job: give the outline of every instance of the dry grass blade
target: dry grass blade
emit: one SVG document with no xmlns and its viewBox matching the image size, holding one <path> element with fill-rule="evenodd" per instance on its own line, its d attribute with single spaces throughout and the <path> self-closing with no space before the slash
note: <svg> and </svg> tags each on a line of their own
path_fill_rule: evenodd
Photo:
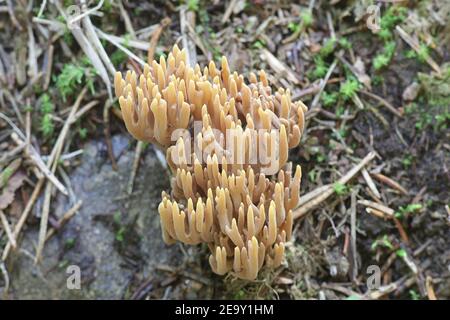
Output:
<svg viewBox="0 0 450 320">
<path fill-rule="evenodd" d="M 98 54 L 109 72 L 111 76 L 114 76 L 116 70 L 104 48 L 99 39 L 96 32 L 95 33 L 94 27 L 89 17 L 90 16 L 86 16 L 82 21 L 84 29 L 85 29 L 87 38 L 88 38 L 93 45 Z"/>
<path fill-rule="evenodd" d="M 187 16 L 192 13 L 187 12 L 187 10 L 185 6 L 183 6 L 180 11 L 180 28 L 181 30 L 183 47 L 186 48 L 187 52 L 187 60 L 190 66 L 194 66 L 197 62 L 197 58 L 195 44 L 190 38 L 188 34 L 188 31 L 190 22 Z"/>
<path fill-rule="evenodd" d="M 80 105 L 87 91 L 87 87 L 84 87 L 71 109 L 71 111 L 63 127 L 53 148 L 50 156 L 48 160 L 48 164 L 51 168 L 52 173 L 54 174 L 56 170 L 58 164 L 58 160 L 61 154 L 63 148 L 64 142 L 68 133 L 74 117 L 77 112 Z M 37 264 L 40 260 L 44 246 L 46 238 L 47 231 L 48 217 L 50 208 L 51 190 L 52 186 L 47 183 L 45 191 L 45 195 L 41 218 L 39 236 L 38 245 L 36 250 L 35 263 Z"/>
<path fill-rule="evenodd" d="M 65 213 L 63 215 L 58 221 L 57 224 L 58 228 L 60 228 L 64 226 L 78 211 L 81 207 L 83 202 L 80 200 L 72 207 Z M 52 229 L 50 230 L 49 230 L 46 236 L 46 241 L 47 241 L 56 233 L 56 229 Z"/>
<path fill-rule="evenodd" d="M 29 213 L 30 213 L 39 194 L 46 179 L 42 178 L 37 182 L 37 183 L 31 196 L 27 203 L 27 204 L 19 219 L 14 228 L 14 236 L 17 240 L 17 238 L 21 231 L 28 217 Z M 6 260 L 9 254 L 11 247 L 10 243 L 8 242 L 5 247 L 2 254 L 2 261 Z"/>
<path fill-rule="evenodd" d="M 392 209 L 388 207 L 378 203 L 372 201 L 366 200 L 358 200 L 357 203 L 374 209 L 378 211 L 383 213 L 386 216 L 393 219 L 395 211 Z"/>
<path fill-rule="evenodd" d="M 53 183 L 58 190 L 65 195 L 69 195 L 68 194 L 66 187 L 59 181 L 55 175 L 44 162 L 41 157 L 38 153 L 33 146 L 26 144 L 26 153 L 30 159 L 36 166 L 47 178 L 51 183 Z M 11 136 L 12 138 L 18 146 L 25 144 L 25 143 L 22 139 L 21 140 L 15 132 Z"/>
<path fill-rule="evenodd" d="M 3 211 L 1 209 L 0 211 L 0 219 L 4 229 L 7 235 L 8 239 L 9 242 L 12 248 L 15 249 L 17 245 L 16 240 L 13 233 L 12 232 L 10 226 L 6 217 Z"/>
<path fill-rule="evenodd" d="M 124 46 L 120 44 L 126 41 L 124 39 L 109 35 L 100 30 L 100 29 L 96 28 L 96 32 L 98 33 L 99 37 L 108 41 L 115 46 L 125 53 L 130 57 L 136 61 L 143 66 L 145 65 L 145 61 L 144 61 Z M 139 49 L 146 50 L 148 50 L 149 46 L 148 42 L 143 44 L 145 45 L 140 46 Z M 129 44 L 129 46 L 133 47 L 132 43 L 133 43 L 132 39 Z"/>
<path fill-rule="evenodd" d="M 319 91 L 318 91 L 313 100 L 307 113 L 307 117 L 311 117 L 312 115 L 315 111 L 311 111 L 315 109 L 319 102 L 322 94 L 331 75 L 336 67 L 337 63 L 336 59 L 328 70 L 326 75 L 325 75 L 324 79 L 321 80 L 320 85 Z"/>
<path fill-rule="evenodd" d="M 148 51 L 150 46 L 148 42 L 134 39 L 125 39 L 124 37 L 120 37 L 115 35 L 108 34 L 97 28 L 95 28 L 96 33 L 98 34 L 99 38 L 106 40 L 110 42 L 114 45 L 116 46 L 121 45 L 126 45 L 131 48 L 138 49 L 144 51 Z M 124 49 L 126 47 L 120 46 Z"/>
<path fill-rule="evenodd" d="M 379 199 L 381 198 L 381 196 L 375 184 L 369 174 L 367 170 L 364 168 L 363 170 L 362 168 L 362 173 L 363 177 L 367 184 L 370 189 L 375 196 Z"/>
<path fill-rule="evenodd" d="M 261 56 L 270 66 L 275 72 L 278 76 L 286 76 L 287 79 L 295 84 L 299 84 L 300 82 L 296 75 L 293 71 L 277 58 L 269 51 L 266 49 L 262 49 L 261 52 Z"/>
<path fill-rule="evenodd" d="M 99 74 L 101 78 L 104 82 L 107 88 L 109 96 L 112 100 L 111 83 L 108 76 L 107 72 L 98 55 L 89 41 L 81 30 L 76 28 L 71 31 L 74 37 L 86 55 L 90 60 L 92 64 L 95 69 Z"/>
<path fill-rule="evenodd" d="M 363 90 L 360 91 L 360 92 L 365 95 L 379 102 L 388 109 L 391 113 L 400 118 L 403 116 L 394 106 L 384 99 L 370 92 Z"/>
<path fill-rule="evenodd" d="M 427 293 L 429 300 L 437 300 L 437 299 L 433 286 L 433 278 L 432 280 L 431 276 L 427 276 L 426 279 L 426 287 Z"/>
</svg>

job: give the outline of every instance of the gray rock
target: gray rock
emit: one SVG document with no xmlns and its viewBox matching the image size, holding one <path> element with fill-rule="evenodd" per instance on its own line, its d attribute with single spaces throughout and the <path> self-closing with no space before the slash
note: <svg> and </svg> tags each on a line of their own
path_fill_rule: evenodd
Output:
<svg viewBox="0 0 450 320">
<path fill-rule="evenodd" d="M 128 138 L 121 136 L 115 136 L 113 142 L 119 171 L 112 170 L 103 142 L 91 142 L 85 146 L 82 162 L 69 176 L 76 199 L 84 202 L 77 214 L 66 224 L 64 228 L 46 243 L 41 264 L 35 266 L 33 259 L 38 236 L 38 225 L 28 228 L 24 234 L 20 252 L 15 253 L 10 264 L 11 290 L 13 298 L 22 299 L 117 299 L 127 297 L 127 290 L 133 277 L 137 272 L 145 279 L 154 273 L 156 264 L 179 265 L 182 255 L 179 246 L 167 246 L 162 239 L 157 208 L 161 195 L 161 191 L 169 189 L 169 177 L 155 157 L 153 150 L 146 150 L 140 164 L 132 196 L 127 196 L 126 189 L 133 161 L 134 153 L 128 146 Z M 59 218 L 73 205 L 67 197 L 59 194 L 55 198 L 51 214 Z M 79 266 L 81 274 L 81 289 L 67 289 L 67 282 L 70 275 L 66 273 L 67 267 L 72 265 Z"/>
</svg>

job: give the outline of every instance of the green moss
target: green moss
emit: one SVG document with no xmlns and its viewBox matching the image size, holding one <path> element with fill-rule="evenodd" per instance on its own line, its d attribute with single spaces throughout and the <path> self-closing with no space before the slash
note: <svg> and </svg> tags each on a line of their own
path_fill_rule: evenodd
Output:
<svg viewBox="0 0 450 320">
<path fill-rule="evenodd" d="M 360 88 L 360 84 L 357 79 L 353 77 L 349 77 L 345 82 L 341 84 L 339 93 L 345 102 L 346 101 L 353 98 L 353 97 Z"/>
<path fill-rule="evenodd" d="M 53 113 L 55 108 L 54 105 L 50 99 L 49 95 L 45 93 L 41 96 L 40 101 L 41 103 L 40 108 L 40 112 L 42 116 L 40 120 L 40 130 L 43 134 L 45 138 L 48 138 L 52 136 L 55 128 L 52 116 Z"/>
<path fill-rule="evenodd" d="M 92 94 L 96 93 L 95 92 L 94 83 L 94 76 L 96 75 L 96 71 L 92 67 L 88 59 L 85 57 L 81 60 L 81 64 L 76 64 L 72 63 L 64 65 L 62 70 L 60 74 L 53 78 L 55 84 L 59 91 L 64 102 L 67 100 L 67 97 L 71 96 L 78 91 L 83 82 L 87 85 Z"/>
<path fill-rule="evenodd" d="M 436 131 L 440 131 L 445 130 L 449 127 L 450 123 L 450 63 L 447 63 L 441 66 L 442 76 L 437 76 L 433 73 L 429 74 L 418 73 L 418 79 L 422 87 L 421 91 L 422 93 L 417 102 L 408 106 L 405 113 L 416 121 L 416 128 L 420 130 L 424 130 L 431 126 Z"/>
<path fill-rule="evenodd" d="M 334 92 L 333 93 L 323 92 L 322 96 L 321 97 L 323 103 L 325 107 L 329 107 L 334 105 L 337 103 L 338 97 L 338 93 Z"/>
<path fill-rule="evenodd" d="M 335 49 L 336 45 L 336 38 L 331 38 L 327 40 L 322 47 L 319 52 L 320 56 L 324 58 L 327 57 L 333 53 Z"/>
<path fill-rule="evenodd" d="M 337 182 L 333 184 L 333 189 L 335 193 L 339 196 L 340 196 L 344 195 L 348 193 L 348 187 L 344 184 Z"/>
<path fill-rule="evenodd" d="M 373 65 L 375 70 L 379 70 L 383 68 L 388 66 L 395 52 L 396 46 L 395 42 L 393 41 L 388 41 L 384 46 L 383 51 L 376 56 L 373 61 Z"/>
<path fill-rule="evenodd" d="M 111 54 L 110 59 L 114 66 L 117 66 L 121 64 L 126 61 L 128 57 L 126 53 L 119 49 L 117 49 Z"/>
<path fill-rule="evenodd" d="M 381 18 L 380 21 L 380 31 L 378 34 L 379 37 L 386 41 L 392 39 L 393 35 L 392 36 L 392 31 L 395 27 L 397 25 L 405 20 L 407 15 L 407 9 L 403 7 L 395 6 L 390 6 L 389 8 Z"/>
<path fill-rule="evenodd" d="M 322 57 L 318 56 L 314 57 L 314 62 L 315 66 L 310 75 L 313 79 L 317 79 L 325 77 L 326 74 L 328 70 L 328 66 L 325 62 Z"/>
</svg>

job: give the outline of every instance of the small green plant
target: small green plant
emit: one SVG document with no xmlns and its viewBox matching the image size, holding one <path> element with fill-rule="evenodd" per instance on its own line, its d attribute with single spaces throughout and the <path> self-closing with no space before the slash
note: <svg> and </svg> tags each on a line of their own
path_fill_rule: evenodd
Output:
<svg viewBox="0 0 450 320">
<path fill-rule="evenodd" d="M 41 125 L 40 129 L 45 137 L 50 137 L 53 135 L 54 131 L 54 126 L 53 119 L 51 114 L 45 114 L 44 116 L 43 114 L 41 121 Z"/>
<path fill-rule="evenodd" d="M 344 49 L 348 49 L 352 48 L 352 44 L 347 38 L 343 37 L 339 39 L 339 43 L 340 47 L 342 47 Z"/>
<path fill-rule="evenodd" d="M 421 86 L 421 94 L 415 104 L 411 104 L 408 108 L 408 116 L 412 117 L 416 123 L 416 128 L 419 130 L 425 130 L 432 127 L 435 132 L 438 132 L 447 130 L 450 124 L 450 63 L 445 63 L 441 66 L 442 72 L 441 76 L 419 73 L 418 76 L 418 81 Z"/>
<path fill-rule="evenodd" d="M 412 59 L 416 59 L 420 62 L 423 63 L 428 59 L 430 55 L 430 51 L 428 46 L 422 43 L 421 43 L 417 52 L 413 50 L 408 50 L 405 55 L 408 58 Z"/>
<path fill-rule="evenodd" d="M 323 103 L 325 107 L 329 107 L 334 105 L 337 103 L 338 97 L 338 93 L 336 92 L 331 93 L 325 92 L 324 91 L 321 97 Z"/>
<path fill-rule="evenodd" d="M 403 22 L 406 18 L 407 13 L 407 9 L 403 7 L 395 6 L 391 6 L 380 19 L 380 30 L 378 34 L 379 37 L 386 41 L 392 39 L 393 36 L 392 33 L 393 28 L 398 24 Z"/>
<path fill-rule="evenodd" d="M 199 0 L 187 0 L 187 6 L 188 10 L 196 12 L 199 10 Z"/>
<path fill-rule="evenodd" d="M 407 253 L 405 249 L 399 249 L 396 251 L 396 255 L 401 258 L 405 258 L 407 257 Z"/>
<path fill-rule="evenodd" d="M 420 300 L 420 295 L 414 290 L 409 290 L 409 294 L 412 300 Z"/>
<path fill-rule="evenodd" d="M 245 297 L 246 295 L 244 290 L 242 289 L 239 290 L 235 293 L 234 298 L 236 300 L 241 300 L 245 299 Z"/>
<path fill-rule="evenodd" d="M 67 97 L 72 95 L 76 92 L 79 87 L 84 81 L 92 93 L 95 93 L 94 84 L 94 77 L 96 73 L 92 67 L 87 59 L 82 59 L 81 65 L 75 64 L 65 64 L 61 72 L 58 76 L 54 77 L 54 81 L 62 97 L 64 102 L 67 100 Z"/>
<path fill-rule="evenodd" d="M 377 74 L 373 75 L 372 79 L 372 83 L 377 86 L 382 84 L 384 83 L 384 79 L 381 75 Z"/>
<path fill-rule="evenodd" d="M 412 155 L 407 155 L 402 159 L 402 163 L 405 168 L 406 169 L 407 169 L 412 165 L 413 157 Z"/>
<path fill-rule="evenodd" d="M 7 167 L 2 171 L 0 175 L 1 179 L 1 183 L 4 187 L 7 184 L 10 178 L 14 172 L 14 171 L 11 167 Z"/>
<path fill-rule="evenodd" d="M 319 56 L 314 57 L 315 67 L 312 72 L 312 77 L 315 79 L 324 78 L 328 70 L 328 67 L 324 60 Z"/>
<path fill-rule="evenodd" d="M 115 236 L 116 241 L 121 242 L 123 242 L 124 241 L 126 229 L 125 226 L 123 226 L 122 222 L 121 213 L 122 212 L 118 211 L 114 213 L 113 217 L 113 221 L 117 229 Z"/>
<path fill-rule="evenodd" d="M 360 89 L 360 85 L 357 79 L 350 77 L 345 82 L 341 84 L 339 92 L 344 101 L 346 101 L 353 98 L 357 91 Z"/>
<path fill-rule="evenodd" d="M 54 124 L 52 114 L 54 111 L 54 106 L 48 94 L 43 94 L 41 97 L 41 103 L 40 110 L 42 117 L 41 116 L 40 126 L 40 130 L 43 134 L 45 138 L 48 138 L 52 136 L 54 132 L 55 127 Z"/>
<path fill-rule="evenodd" d="M 447 129 L 447 123 L 450 123 L 450 111 L 442 114 L 440 114 L 435 116 L 436 123 L 436 127 L 439 129 L 443 129 L 443 130 Z"/>
<path fill-rule="evenodd" d="M 379 70 L 383 68 L 384 67 L 388 66 L 389 62 L 390 62 L 390 58 L 383 54 L 378 54 L 374 59 L 373 61 L 373 65 L 375 70 Z"/>
<path fill-rule="evenodd" d="M 392 244 L 387 235 L 385 235 L 380 239 L 378 239 L 372 243 L 371 248 L 373 250 L 374 250 L 380 246 L 385 247 L 391 250 L 395 249 L 394 248 L 393 244 Z"/>
<path fill-rule="evenodd" d="M 75 245 L 76 241 L 76 239 L 72 238 L 68 238 L 65 242 L 64 246 L 66 250 L 72 249 Z"/>
<path fill-rule="evenodd" d="M 333 185 L 333 189 L 334 191 L 338 196 L 342 196 L 348 193 L 348 187 L 344 184 L 337 182 L 336 181 Z"/>
<path fill-rule="evenodd" d="M 265 47 L 266 45 L 265 41 L 259 39 L 257 40 L 252 44 L 252 48 L 257 49 L 261 49 Z"/>
<path fill-rule="evenodd" d="M 420 210 L 423 206 L 420 204 L 409 204 L 405 207 L 401 206 L 398 211 L 394 212 L 396 213 L 394 214 L 397 219 L 400 219 L 405 217 Z"/>
<path fill-rule="evenodd" d="M 384 46 L 384 47 L 383 51 L 376 56 L 373 61 L 373 65 L 375 70 L 379 70 L 389 65 L 390 61 L 391 61 L 394 54 L 395 53 L 396 45 L 394 41 L 388 41 Z"/>
<path fill-rule="evenodd" d="M 306 28 L 312 25 L 314 21 L 314 19 L 311 11 L 309 10 L 305 10 L 301 12 L 300 17 L 302 21 L 305 28 Z"/>
<path fill-rule="evenodd" d="M 319 53 L 321 57 L 327 57 L 333 53 L 335 49 L 336 41 L 337 43 L 336 38 L 331 38 L 327 40 L 321 48 Z"/>
<path fill-rule="evenodd" d="M 121 64 L 126 61 L 128 57 L 126 53 L 119 49 L 118 49 L 112 53 L 110 57 L 110 59 L 113 65 L 116 66 L 120 65 Z"/>
<path fill-rule="evenodd" d="M 81 139 L 84 140 L 87 138 L 88 133 L 88 129 L 86 128 L 79 128 L 78 132 Z"/>
<path fill-rule="evenodd" d="M 317 177 L 317 171 L 313 170 L 312 170 L 308 172 L 308 177 L 310 181 L 314 183 L 316 181 Z"/>
<path fill-rule="evenodd" d="M 339 117 L 343 116 L 345 111 L 345 107 L 342 105 L 338 105 L 338 107 L 336 109 L 335 113 L 337 117 Z"/>
<path fill-rule="evenodd" d="M 292 33 L 296 33 L 300 31 L 300 25 L 299 23 L 291 22 L 288 24 L 288 28 Z"/>
<path fill-rule="evenodd" d="M 318 163 L 322 163 L 323 162 L 327 159 L 326 155 L 322 153 L 318 153 L 316 157 Z"/>
<path fill-rule="evenodd" d="M 121 226 L 123 227 L 120 227 L 118 231 L 117 231 L 115 235 L 115 239 L 119 242 L 123 242 L 125 237 L 125 231 L 126 231 L 125 227 Z"/>
</svg>

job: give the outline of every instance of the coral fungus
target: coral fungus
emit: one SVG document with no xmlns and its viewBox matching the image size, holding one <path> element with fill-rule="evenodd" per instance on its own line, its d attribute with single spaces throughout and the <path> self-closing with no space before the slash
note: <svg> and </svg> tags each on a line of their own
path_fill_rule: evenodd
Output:
<svg viewBox="0 0 450 320">
<path fill-rule="evenodd" d="M 271 267 L 280 266 L 284 255 L 285 243 L 291 236 L 293 220 L 292 212 L 299 200 L 301 170 L 299 165 L 294 170 L 288 159 L 288 150 L 299 144 L 304 127 L 304 114 L 306 107 L 300 102 L 292 102 L 289 90 L 279 89 L 273 94 L 264 71 L 260 71 L 258 77 L 251 73 L 247 83 L 243 76 L 231 72 L 226 57 L 222 58 L 220 69 L 212 62 L 202 70 L 198 65 L 191 67 L 187 64 L 185 51 L 175 46 L 167 58 L 161 57 L 159 63 L 155 61 L 145 66 L 141 76 L 129 70 L 124 79 L 119 71 L 115 78 L 115 93 L 118 98 L 127 129 L 137 139 L 153 143 L 166 152 L 167 161 L 173 173 L 171 194 L 163 193 L 159 209 L 163 237 L 166 243 L 182 242 L 188 244 L 207 243 L 211 251 L 209 262 L 214 272 L 221 275 L 232 271 L 238 278 L 254 280 L 264 264 Z"/>
</svg>

